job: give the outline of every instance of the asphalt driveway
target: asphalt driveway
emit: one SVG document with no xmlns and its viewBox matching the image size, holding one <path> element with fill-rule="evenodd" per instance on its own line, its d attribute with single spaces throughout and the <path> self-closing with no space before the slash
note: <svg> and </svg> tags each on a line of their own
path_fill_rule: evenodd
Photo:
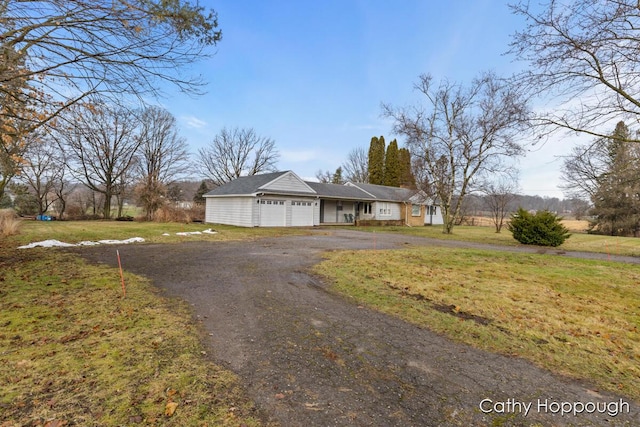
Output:
<svg viewBox="0 0 640 427">
<path fill-rule="evenodd" d="M 367 233 L 338 229 L 316 231 L 312 235 L 265 239 L 248 242 L 197 242 L 169 245 L 147 244 L 118 247 L 125 270 L 145 276 L 169 295 L 189 301 L 197 318 L 202 323 L 215 361 L 235 371 L 241 378 L 265 419 L 286 426 L 351 426 L 588 425 L 640 425 L 639 405 L 625 398 L 595 391 L 592 386 L 553 375 L 523 360 L 493 354 L 453 342 L 432 332 L 359 306 L 329 290 L 326 284 L 309 274 L 308 268 L 319 261 L 322 251 L 338 249 L 400 248 L 409 245 L 456 245 L 462 243 L 437 241 L 406 236 Z M 81 255 L 95 262 L 116 263 L 113 246 L 82 249 Z M 607 404 L 608 413 L 560 414 L 562 401 L 570 404 L 572 410 L 584 405 Z M 487 245 L 463 244 L 474 248 Z"/>
</svg>

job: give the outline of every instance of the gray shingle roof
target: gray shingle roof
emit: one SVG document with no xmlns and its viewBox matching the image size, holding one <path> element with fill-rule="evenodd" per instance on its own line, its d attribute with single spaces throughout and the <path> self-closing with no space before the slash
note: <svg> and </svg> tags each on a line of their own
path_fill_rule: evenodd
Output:
<svg viewBox="0 0 640 427">
<path fill-rule="evenodd" d="M 331 184 L 303 181 L 318 194 L 302 193 L 294 191 L 270 192 L 272 194 L 316 196 L 328 198 L 370 201 L 385 201 L 406 202 L 411 201 L 419 203 L 426 200 L 419 191 L 408 189 L 369 184 L 353 183 L 347 185 Z M 214 189 L 205 194 L 205 196 L 220 196 L 249 195 L 264 192 L 260 188 L 268 183 L 289 172 L 290 171 L 283 171 L 257 175 L 241 177 Z"/>
<path fill-rule="evenodd" d="M 241 177 L 220 186 L 208 192 L 203 196 L 246 195 L 256 193 L 260 187 L 287 173 L 287 171 L 283 171 L 281 172 L 277 172 Z"/>
<path fill-rule="evenodd" d="M 357 183 L 352 183 L 350 184 L 374 196 L 376 199 L 386 201 L 398 201 L 396 202 L 408 201 L 415 195 L 419 193 L 418 191 L 404 188 L 392 187 L 371 184 Z"/>
<path fill-rule="evenodd" d="M 324 183 L 312 182 L 304 181 L 317 192 L 319 196 L 324 197 L 342 199 L 371 200 L 375 200 L 375 198 L 358 188 L 344 185 Z"/>
</svg>

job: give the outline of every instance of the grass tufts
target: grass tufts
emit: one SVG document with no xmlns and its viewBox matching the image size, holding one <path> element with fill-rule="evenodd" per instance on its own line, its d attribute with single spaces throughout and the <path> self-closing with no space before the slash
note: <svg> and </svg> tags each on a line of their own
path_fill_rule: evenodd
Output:
<svg viewBox="0 0 640 427">
<path fill-rule="evenodd" d="M 0 236 L 5 237 L 12 236 L 18 234 L 20 229 L 21 221 L 18 217 L 16 213 L 11 209 L 2 209 L 0 212 Z"/>
</svg>

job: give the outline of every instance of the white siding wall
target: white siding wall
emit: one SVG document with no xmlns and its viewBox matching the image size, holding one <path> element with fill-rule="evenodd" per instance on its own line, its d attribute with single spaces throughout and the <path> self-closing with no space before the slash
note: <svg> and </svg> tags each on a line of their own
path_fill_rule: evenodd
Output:
<svg viewBox="0 0 640 427">
<path fill-rule="evenodd" d="M 216 198 L 206 197 L 205 214 L 205 222 L 250 227 L 254 226 L 253 219 L 253 214 L 255 199 L 252 197 L 222 197 Z"/>
<path fill-rule="evenodd" d="M 377 220 L 402 220 L 401 203 L 391 202 L 376 202 L 372 205 L 374 218 Z M 379 209 L 386 209 L 390 210 L 390 214 L 381 214 Z"/>
<path fill-rule="evenodd" d="M 314 220 L 313 225 L 316 226 L 320 225 L 320 206 L 321 204 L 319 199 L 315 199 L 314 204 Z"/>
<path fill-rule="evenodd" d="M 261 189 L 270 190 L 277 190 L 289 192 L 289 191 L 302 192 L 313 194 L 316 193 L 308 187 L 304 182 L 299 179 L 294 175 L 290 174 L 285 174 L 276 179 L 274 182 L 270 183 L 266 186 L 261 187 Z"/>
</svg>

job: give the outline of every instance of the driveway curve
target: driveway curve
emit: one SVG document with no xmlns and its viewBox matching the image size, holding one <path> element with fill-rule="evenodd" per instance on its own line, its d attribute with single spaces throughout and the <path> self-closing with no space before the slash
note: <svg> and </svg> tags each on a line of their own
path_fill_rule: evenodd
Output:
<svg viewBox="0 0 640 427">
<path fill-rule="evenodd" d="M 313 231 L 311 235 L 261 239 L 249 242 L 194 242 L 170 245 L 150 244 L 118 247 L 124 269 L 147 277 L 167 294 L 189 302 L 206 331 L 213 358 L 239 375 L 266 421 L 288 426 L 394 426 L 577 425 L 584 426 L 640 425 L 639 404 L 622 397 L 596 391 L 592 386 L 554 375 L 520 359 L 493 354 L 451 341 L 444 337 L 389 316 L 355 305 L 347 299 L 331 292 L 326 284 L 309 274 L 308 268 L 320 261 L 322 251 L 340 249 L 390 249 L 416 245 L 459 246 L 537 252 L 528 248 L 505 248 L 392 234 L 368 233 L 338 229 Z M 115 265 L 114 248 L 94 247 L 78 252 L 91 261 Z M 560 405 L 564 402 L 579 411 L 581 403 L 594 411 L 562 415 Z M 608 413 L 599 413 L 606 403 Z"/>
</svg>

